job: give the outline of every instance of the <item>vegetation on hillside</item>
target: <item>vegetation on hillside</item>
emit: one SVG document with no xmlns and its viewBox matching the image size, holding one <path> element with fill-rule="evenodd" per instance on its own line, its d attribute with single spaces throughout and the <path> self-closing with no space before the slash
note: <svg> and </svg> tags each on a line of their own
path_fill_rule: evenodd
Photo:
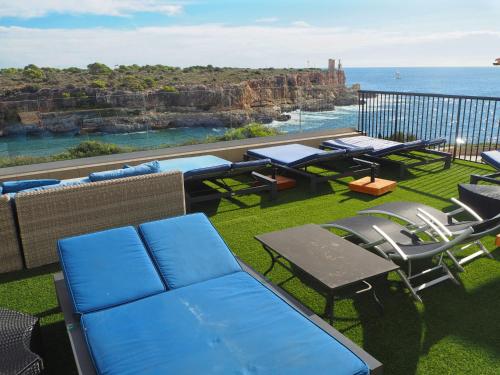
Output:
<svg viewBox="0 0 500 375">
<path fill-rule="evenodd" d="M 55 161 L 75 159 L 89 157 L 107 155 L 144 150 L 146 148 L 142 148 L 125 147 L 114 144 L 88 140 L 57 154 L 46 156 L 27 156 L 5 157 L 0 157 L 0 168 L 41 163 Z M 208 137 L 204 140 L 196 141 L 190 141 L 184 144 L 210 143 L 212 142 L 271 136 L 282 134 L 277 129 L 271 128 L 259 123 L 252 123 L 240 128 L 230 129 L 226 131 L 224 135 L 217 137 Z M 169 145 L 162 145 L 157 148 L 173 147 Z"/>
<path fill-rule="evenodd" d="M 98 62 L 87 65 L 86 69 L 71 67 L 62 69 L 49 67 L 39 67 L 33 64 L 28 65 L 23 68 L 10 68 L 0 69 L 0 95 L 4 95 L 10 92 L 35 92 L 42 88 L 49 88 L 70 89 L 91 87 L 114 90 L 119 89 L 135 91 L 139 91 L 151 89 L 168 91 L 175 90 L 175 86 L 194 84 L 202 84 L 209 85 L 225 83 L 239 83 L 250 79 L 265 78 L 295 72 L 317 71 L 320 69 L 277 69 L 273 68 L 255 69 L 206 66 L 194 66 L 183 68 L 164 65 L 120 65 L 113 68 Z"/>
</svg>

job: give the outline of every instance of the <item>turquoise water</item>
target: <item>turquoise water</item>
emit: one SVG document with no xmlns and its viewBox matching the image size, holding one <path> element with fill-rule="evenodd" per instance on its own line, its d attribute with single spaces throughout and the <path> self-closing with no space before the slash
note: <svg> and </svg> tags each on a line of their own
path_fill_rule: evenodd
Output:
<svg viewBox="0 0 500 375">
<path fill-rule="evenodd" d="M 500 67 L 486 67 L 482 68 L 345 68 L 348 84 L 359 83 L 363 89 L 376 90 L 453 94 L 500 97 Z M 138 147 L 142 148 L 181 144 L 194 141 L 202 141 L 208 136 L 217 136 L 224 132 L 225 128 L 181 128 L 161 131 L 155 131 L 126 134 L 118 134 L 75 136 L 70 135 L 29 137 L 0 138 L 0 157 L 21 155 L 42 156 L 58 153 L 85 140 L 96 140 L 113 143 L 124 146 Z M 284 122 L 275 122 L 269 125 L 277 128 L 284 132 L 304 132 L 317 130 L 350 127 L 357 127 L 357 106 L 338 107 L 335 111 L 313 112 L 292 112 L 290 121 Z M 394 79 L 398 71 L 400 79 Z"/>
</svg>

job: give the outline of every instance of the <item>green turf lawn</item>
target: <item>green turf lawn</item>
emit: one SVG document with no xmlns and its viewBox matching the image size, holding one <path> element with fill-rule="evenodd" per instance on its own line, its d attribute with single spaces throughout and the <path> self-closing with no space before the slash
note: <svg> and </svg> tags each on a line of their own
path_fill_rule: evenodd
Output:
<svg viewBox="0 0 500 375">
<path fill-rule="evenodd" d="M 360 297 L 353 301 L 348 299 L 336 303 L 334 326 L 383 363 L 387 374 L 500 374 L 500 326 L 498 322 L 500 307 L 500 250 L 493 252 L 495 259 L 482 258 L 466 266 L 466 272 L 459 274 L 462 286 L 447 281 L 422 292 L 423 304 L 415 303 L 394 276 L 390 275 L 390 283 L 378 292 L 386 309 L 384 315 L 379 315 L 370 297 Z M 252 196 L 195 207 L 206 212 L 236 255 L 260 272 L 265 271 L 270 263 L 268 256 L 253 237 L 258 234 L 308 223 L 323 223 L 334 219 L 352 215 L 358 210 L 388 201 L 403 200 L 419 201 L 440 208 L 451 208 L 449 198 L 457 195 L 457 182 L 467 182 L 471 173 L 487 174 L 487 167 L 457 160 L 449 170 L 441 170 L 440 165 L 425 167 L 427 173 L 415 170 L 413 175 L 400 182 L 396 191 L 377 198 L 349 192 L 345 181 L 326 184 L 317 195 L 308 194 L 308 183 L 299 183 L 298 188 L 280 193 L 276 201 L 270 202 L 266 196 Z M 75 373 L 72 355 L 52 283 L 52 273 L 59 269 L 56 265 L 30 271 L 0 276 L 0 305 L 32 314 L 41 317 L 46 366 L 49 374 L 68 374 Z M 315 291 L 305 286 L 296 278 L 283 285 L 284 289 L 320 315 L 324 308 L 324 298 Z M 268 275 L 273 282 L 283 281 L 291 275 L 278 266 Z M 493 237 L 483 241 L 490 250 L 494 250 Z M 386 171 L 382 177 L 395 177 Z"/>
</svg>

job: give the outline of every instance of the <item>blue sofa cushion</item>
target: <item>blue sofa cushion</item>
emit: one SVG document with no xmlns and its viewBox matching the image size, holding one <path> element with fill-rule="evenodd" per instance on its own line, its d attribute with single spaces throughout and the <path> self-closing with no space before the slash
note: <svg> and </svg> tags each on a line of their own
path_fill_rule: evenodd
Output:
<svg viewBox="0 0 500 375">
<path fill-rule="evenodd" d="M 204 214 L 199 213 L 146 223 L 139 226 L 139 230 L 168 287 L 174 289 L 240 271 L 241 269 L 234 256 L 216 230 Z"/>
<path fill-rule="evenodd" d="M 299 144 L 288 144 L 290 145 L 275 146 L 263 148 L 248 150 L 246 154 L 259 159 L 269 159 L 276 164 L 291 167 L 302 165 L 309 163 L 320 162 L 321 160 L 333 158 L 336 155 L 340 156 L 346 153 L 342 150 L 334 151 L 325 151 L 315 148 Z"/>
<path fill-rule="evenodd" d="M 75 313 L 85 313 L 114 306 L 132 301 L 164 291 L 165 287 L 136 230 L 132 227 L 125 227 L 63 239 L 58 241 L 59 256 L 67 285 L 74 305 Z"/>
<path fill-rule="evenodd" d="M 25 180 L 7 181 L 2 183 L 2 194 L 15 193 L 24 190 L 33 188 L 38 187 L 59 184 L 61 180 L 53 179 L 38 179 L 34 180 Z"/>
<path fill-rule="evenodd" d="M 481 153 L 482 160 L 488 164 L 494 167 L 495 169 L 500 170 L 500 150 L 493 150 L 491 151 L 486 151 Z"/>
<path fill-rule="evenodd" d="M 108 375 L 127 374 L 212 374 L 307 375 L 311 374 L 364 375 L 369 373 L 367 365 L 353 353 L 313 323 L 305 318 L 272 292 L 245 272 L 238 272 L 226 276 L 156 295 L 125 305 L 84 315 L 81 320 L 93 360 L 99 373 Z"/>
<path fill-rule="evenodd" d="M 116 179 L 129 177 L 143 175 L 147 174 L 156 173 L 160 171 L 160 166 L 158 161 L 154 161 L 152 162 L 146 163 L 131 167 L 114 170 L 105 171 L 99 172 L 94 172 L 89 175 L 90 182 L 95 182 Z"/>
<path fill-rule="evenodd" d="M 185 176 L 190 173 L 194 171 L 212 168 L 216 169 L 221 172 L 229 170 L 231 166 L 231 162 L 221 158 L 211 155 L 205 155 L 203 156 L 189 157 L 164 160 L 159 162 L 160 171 L 163 172 L 177 170 L 183 172 Z"/>
</svg>

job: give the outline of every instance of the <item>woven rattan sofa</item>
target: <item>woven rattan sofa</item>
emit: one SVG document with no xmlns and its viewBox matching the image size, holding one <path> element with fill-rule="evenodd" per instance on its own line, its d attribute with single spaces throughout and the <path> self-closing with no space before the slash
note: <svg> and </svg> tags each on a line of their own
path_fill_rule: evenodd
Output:
<svg viewBox="0 0 500 375">
<path fill-rule="evenodd" d="M 5 272 L 22 268 L 22 263 L 19 248 L 22 248 L 26 269 L 57 262 L 56 242 L 59 238 L 126 225 L 136 225 L 143 222 L 161 218 L 185 214 L 185 202 L 182 172 L 172 172 L 151 174 L 97 182 L 89 182 L 77 185 L 51 188 L 45 190 L 21 192 L 8 202 L 0 202 L 0 225 L 2 229 L 2 245 L 7 241 L 10 245 L 7 250 L 2 246 L 0 271 Z M 16 234 L 13 213 L 17 217 L 18 229 Z M 4 266 L 4 258 L 12 263 L 8 268 Z M 18 237 L 18 245 L 13 239 Z"/>
<path fill-rule="evenodd" d="M 14 212 L 13 212 L 11 203 L 7 195 L 0 196 L 0 273 L 3 273 L 22 269 L 23 264 L 18 237 L 15 221 Z"/>
</svg>

